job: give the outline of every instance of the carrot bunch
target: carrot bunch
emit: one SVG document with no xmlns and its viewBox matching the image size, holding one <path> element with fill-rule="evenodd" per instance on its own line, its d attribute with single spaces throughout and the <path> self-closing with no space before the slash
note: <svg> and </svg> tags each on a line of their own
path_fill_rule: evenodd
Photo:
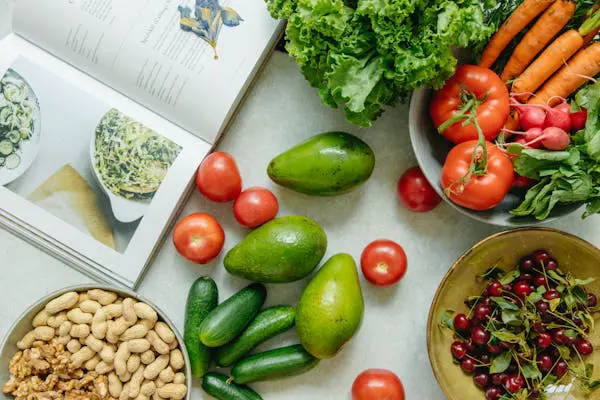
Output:
<svg viewBox="0 0 600 400">
<path fill-rule="evenodd" d="M 502 25 L 487 45 L 478 64 L 487 68 L 491 67 L 513 39 L 536 19 L 532 26 L 524 36 L 511 55 L 502 72 L 501 77 L 504 81 L 512 81 L 512 91 L 519 100 L 534 104 L 545 104 L 554 105 L 560 103 L 562 98 L 568 97 L 591 78 L 600 73 L 600 42 L 591 43 L 600 30 L 600 15 L 599 4 L 590 9 L 587 20 L 577 29 L 572 29 L 560 34 L 576 13 L 576 4 L 571 0 L 525 0 Z"/>
</svg>

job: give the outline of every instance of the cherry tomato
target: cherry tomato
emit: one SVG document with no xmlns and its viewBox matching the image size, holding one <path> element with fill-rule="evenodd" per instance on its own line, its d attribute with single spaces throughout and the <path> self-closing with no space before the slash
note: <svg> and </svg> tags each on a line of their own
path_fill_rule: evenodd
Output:
<svg viewBox="0 0 600 400">
<path fill-rule="evenodd" d="M 216 202 L 226 202 L 234 200 L 240 193 L 242 189 L 242 180 L 234 158 L 230 154 L 223 152 L 214 152 L 205 158 L 198 169 L 196 177 L 196 184 L 200 192 L 207 198 Z"/>
<path fill-rule="evenodd" d="M 185 258 L 193 262 L 200 264 L 205 264 L 216 258 L 223 248 L 225 237 L 223 229 L 217 220 L 209 214 L 201 213 L 194 213 L 184 218 L 176 225 L 173 235 L 173 242 L 178 252 Z"/>
<path fill-rule="evenodd" d="M 430 114 L 435 127 L 439 129 L 446 121 L 460 113 L 469 109 L 476 114 L 476 119 L 483 132 L 486 140 L 492 140 L 497 137 L 509 117 L 510 109 L 509 94 L 505 84 L 498 75 L 489 69 L 473 65 L 461 65 L 454 74 L 446 83 L 443 88 L 436 92 L 430 104 Z M 479 138 L 475 125 L 471 123 L 463 125 L 464 120 L 459 120 L 443 129 L 442 136 L 455 143 L 460 143 Z"/>
<path fill-rule="evenodd" d="M 371 283 L 375 285 L 384 287 L 393 285 L 403 278 L 407 269 L 407 257 L 402 247 L 398 244 L 389 240 L 378 240 L 369 244 L 364 250 L 361 257 L 361 265 L 362 271 L 366 279 Z"/>
<path fill-rule="evenodd" d="M 415 166 L 408 169 L 401 177 L 398 183 L 398 196 L 402 204 L 408 209 L 415 212 L 426 212 L 435 208 L 441 201 L 440 197 L 429 183 L 419 167 Z"/>
<path fill-rule="evenodd" d="M 403 386 L 399 378 L 391 371 L 383 369 L 371 369 L 366 370 L 357 377 L 352 386 L 352 400 L 405 400 L 405 395 Z"/>
<path fill-rule="evenodd" d="M 487 173 L 481 176 L 474 174 L 467 178 L 465 185 L 458 182 L 468 174 L 474 151 L 478 142 L 474 140 L 456 145 L 448 154 L 442 170 L 441 182 L 444 190 L 448 192 L 450 198 L 454 203 L 466 208 L 474 210 L 488 210 L 499 204 L 509 191 L 513 183 L 514 177 L 513 165 L 508 156 L 492 143 L 486 142 L 488 156 Z"/>
<path fill-rule="evenodd" d="M 258 187 L 252 187 L 243 191 L 235 201 L 233 210 L 236 220 L 243 226 L 250 228 L 254 228 L 259 226 L 274 218 L 279 211 L 279 207 L 277 199 L 273 193 L 266 188 Z"/>
</svg>

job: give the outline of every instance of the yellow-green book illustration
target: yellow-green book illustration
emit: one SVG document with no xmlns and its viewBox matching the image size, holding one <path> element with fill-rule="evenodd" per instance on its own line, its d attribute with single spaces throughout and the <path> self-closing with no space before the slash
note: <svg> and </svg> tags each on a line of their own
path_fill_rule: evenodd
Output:
<svg viewBox="0 0 600 400">
<path fill-rule="evenodd" d="M 193 32 L 208 43 L 213 49 L 216 60 L 218 57 L 216 49 L 219 33 L 222 25 L 230 27 L 238 26 L 243 20 L 237 12 L 229 7 L 224 7 L 220 5 L 218 0 L 196 0 L 193 9 L 186 5 L 179 5 L 180 19 L 180 25 L 183 30 Z"/>
</svg>

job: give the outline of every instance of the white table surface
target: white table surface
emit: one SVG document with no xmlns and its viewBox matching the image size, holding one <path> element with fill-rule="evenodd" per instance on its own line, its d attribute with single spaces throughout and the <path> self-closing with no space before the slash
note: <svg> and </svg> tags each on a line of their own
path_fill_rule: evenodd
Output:
<svg viewBox="0 0 600 400">
<path fill-rule="evenodd" d="M 403 209 L 396 200 L 396 182 L 403 171 L 415 163 L 407 132 L 407 106 L 400 105 L 390 110 L 369 130 L 359 129 L 345 122 L 341 111 L 328 109 L 320 104 L 316 91 L 308 86 L 292 61 L 285 54 L 274 54 L 230 130 L 218 148 L 233 154 L 237 160 L 246 186 L 263 185 L 274 190 L 280 201 L 280 215 L 298 214 L 307 215 L 318 221 L 327 232 L 329 241 L 327 257 L 339 252 L 348 252 L 358 259 L 364 246 L 374 239 L 389 238 L 403 245 L 408 255 L 409 269 L 405 279 L 396 288 L 378 289 L 362 281 L 366 304 L 364 323 L 358 334 L 337 357 L 321 362 L 317 368 L 302 376 L 281 381 L 253 385 L 267 400 L 350 399 L 350 388 L 356 375 L 366 368 L 387 368 L 396 372 L 402 380 L 409 400 L 438 400 L 443 398 L 431 371 L 427 356 L 425 334 L 428 309 L 436 287 L 447 269 L 456 258 L 474 243 L 499 230 L 460 215 L 444 204 L 429 214 L 413 214 Z M 266 165 L 272 157 L 296 143 L 316 133 L 334 129 L 352 132 L 367 141 L 375 151 L 377 162 L 373 177 L 357 191 L 335 198 L 308 197 L 275 187 L 266 176 Z M 245 230 L 237 225 L 231 211 L 231 204 L 212 204 L 194 193 L 183 214 L 199 211 L 209 212 L 217 217 L 226 231 L 225 249 L 219 258 L 208 266 L 195 266 L 179 257 L 168 238 L 138 291 L 151 299 L 168 314 L 178 327 L 182 328 L 186 297 L 189 286 L 199 276 L 209 274 L 217 280 L 222 300 L 248 283 L 225 273 L 221 257 L 244 236 Z M 0 337 L 4 336 L 9 326 L 35 299 L 64 286 L 86 282 L 90 279 L 8 233 L 0 229 Z M 548 226 L 572 232 L 600 246 L 600 227 L 597 217 L 582 222 L 578 214 Z M 269 286 L 268 304 L 295 304 L 307 280 L 291 284 Z M 0 37 L 8 32 L 9 9 L 5 0 L 0 0 Z M 268 344 L 282 345 L 296 341 L 295 333 L 291 332 Z M 195 382 L 193 392 L 193 399 L 208 398 Z"/>
</svg>

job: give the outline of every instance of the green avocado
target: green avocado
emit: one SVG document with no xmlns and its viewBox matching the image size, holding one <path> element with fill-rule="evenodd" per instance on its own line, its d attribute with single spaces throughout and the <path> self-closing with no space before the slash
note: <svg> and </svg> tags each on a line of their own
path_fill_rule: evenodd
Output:
<svg viewBox="0 0 600 400">
<path fill-rule="evenodd" d="M 343 345 L 351 339 L 358 330 L 362 322 L 364 309 L 364 302 L 356 265 L 354 260 L 350 255 L 341 253 L 333 256 L 322 267 L 304 290 L 297 307 L 296 322 L 297 332 L 301 342 L 307 351 L 315 357 L 321 359 L 330 358 L 336 355 Z"/>
<path fill-rule="evenodd" d="M 350 134 L 342 132 L 327 132 L 315 136 L 283 153 L 276 157 L 269 163 L 267 172 L 270 178 L 278 184 L 304 194 L 324 196 L 335 196 L 351 191 L 364 182 L 371 176 L 375 163 L 375 156 L 371 148 L 362 140 Z"/>
<path fill-rule="evenodd" d="M 303 216 L 287 216 L 274 219 L 248 234 L 246 238 L 229 251 L 224 260 L 224 267 L 232 274 L 255 282 L 272 283 L 284 283 L 298 280 L 310 274 L 320 262 L 324 255 L 327 247 L 327 237 L 321 226 L 311 219 Z"/>
</svg>

